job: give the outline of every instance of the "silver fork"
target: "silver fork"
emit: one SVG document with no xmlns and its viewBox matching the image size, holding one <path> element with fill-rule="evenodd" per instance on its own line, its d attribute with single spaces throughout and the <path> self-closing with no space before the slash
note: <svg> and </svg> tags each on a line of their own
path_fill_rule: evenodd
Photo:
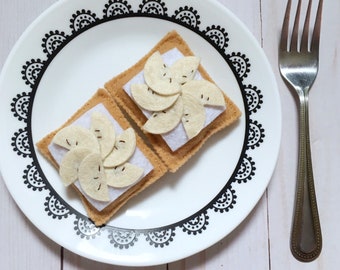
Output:
<svg viewBox="0 0 340 270">
<path fill-rule="evenodd" d="M 299 100 L 299 147 L 298 168 L 296 188 L 295 207 L 294 211 L 291 235 L 291 249 L 292 253 L 298 260 L 306 262 L 312 261 L 318 257 L 322 248 L 322 237 L 318 211 L 314 184 L 311 155 L 309 130 L 308 107 L 308 95 L 318 73 L 319 51 L 319 46 L 323 0 L 319 0 L 319 2 L 312 38 L 310 39 L 309 23 L 311 14 L 312 0 L 309 1 L 300 43 L 299 40 L 299 24 L 301 8 L 301 0 L 299 0 L 297 7 L 294 24 L 290 42 L 289 39 L 289 23 L 291 4 L 291 0 L 288 0 L 285 16 L 283 24 L 279 49 L 279 67 L 281 75 L 289 87 L 296 92 Z"/>
</svg>

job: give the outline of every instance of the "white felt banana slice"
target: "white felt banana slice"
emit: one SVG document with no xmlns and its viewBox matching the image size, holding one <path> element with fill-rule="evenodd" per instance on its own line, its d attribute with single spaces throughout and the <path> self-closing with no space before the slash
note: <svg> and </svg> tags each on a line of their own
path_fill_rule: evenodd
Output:
<svg viewBox="0 0 340 270">
<path fill-rule="evenodd" d="M 126 129 L 126 130 L 116 137 L 116 140 L 114 148 L 104 161 L 104 167 L 108 167 L 110 168 L 118 166 L 126 162 L 133 154 L 135 150 L 136 146 L 136 136 L 134 130 L 131 128 Z"/>
<path fill-rule="evenodd" d="M 205 123 L 206 115 L 204 106 L 200 103 L 201 102 L 189 94 L 183 94 L 182 98 L 183 98 L 184 109 L 183 113 L 182 122 L 187 135 L 189 139 L 190 139 L 196 136 L 203 128 Z"/>
<path fill-rule="evenodd" d="M 198 68 L 200 61 L 199 57 L 193 56 L 189 56 L 178 59 L 170 68 L 170 73 L 173 79 L 179 83 L 181 85 L 182 85 L 189 81 L 193 80 L 194 77 Z"/>
<path fill-rule="evenodd" d="M 99 152 L 100 151 L 100 147 L 96 137 L 95 138 L 94 134 L 87 129 L 79 126 L 74 125 L 70 125 L 60 130 L 54 137 L 52 141 L 54 143 L 69 150 L 75 147 L 83 147 L 91 149 L 95 152 Z"/>
<path fill-rule="evenodd" d="M 158 51 L 151 55 L 148 59 L 145 64 L 144 69 L 144 78 L 148 86 L 157 93 L 163 95 L 172 95 L 176 94 L 180 92 L 180 84 L 176 81 L 172 79 L 171 74 L 169 74 L 169 68 L 166 67 L 163 61 L 161 54 Z"/>
<path fill-rule="evenodd" d="M 114 146 L 115 142 L 115 131 L 114 127 L 112 123 L 108 118 L 108 117 L 103 114 L 99 112 L 94 112 L 91 116 L 91 125 L 90 129 L 97 139 L 99 143 L 101 152 L 101 155 L 103 159 L 111 152 Z"/>
<path fill-rule="evenodd" d="M 110 201 L 108 187 L 106 181 L 106 176 L 104 168 L 102 162 L 101 155 L 98 153 L 92 153 L 87 155 L 81 163 L 79 167 L 79 172 L 78 174 L 81 187 L 86 194 L 90 197 L 96 200 L 101 201 Z"/>
<path fill-rule="evenodd" d="M 166 109 L 173 105 L 179 96 L 179 94 L 177 94 L 169 96 L 160 95 L 155 92 L 151 89 L 145 84 L 135 84 L 131 85 L 131 93 L 134 99 L 139 106 L 146 110 L 151 111 L 161 111 Z"/>
<path fill-rule="evenodd" d="M 130 163 L 124 163 L 123 165 L 109 169 L 105 169 L 107 180 L 107 184 L 115 188 L 123 188 L 129 186 L 133 184 L 141 178 L 144 172 L 144 169 Z"/>
<path fill-rule="evenodd" d="M 61 177 L 62 181 L 65 186 L 67 186 L 71 184 L 78 179 L 78 175 L 79 167 L 84 158 L 92 152 L 92 150 L 87 148 L 81 147 L 75 147 L 66 153 L 61 162 L 59 166 L 59 173 Z"/>
<path fill-rule="evenodd" d="M 181 97 L 178 97 L 178 98 L 174 105 L 166 110 L 158 112 L 154 112 L 145 124 L 144 123 L 143 129 L 148 132 L 154 134 L 163 134 L 168 132 L 175 128 L 179 123 L 180 123 L 183 112 L 183 102 Z"/>
<path fill-rule="evenodd" d="M 184 93 L 188 93 L 190 94 L 199 100 L 203 105 L 218 106 L 225 106 L 225 102 L 224 97 L 221 90 L 214 84 L 206 80 L 193 80 L 188 82 L 182 86 L 182 92 Z"/>
</svg>

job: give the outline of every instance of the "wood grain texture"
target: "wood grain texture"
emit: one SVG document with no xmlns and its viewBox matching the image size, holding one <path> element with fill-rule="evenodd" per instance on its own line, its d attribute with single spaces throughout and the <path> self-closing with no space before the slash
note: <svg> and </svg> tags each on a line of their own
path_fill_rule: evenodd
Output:
<svg viewBox="0 0 340 270">
<path fill-rule="evenodd" d="M 339 246 L 335 244 L 340 235 L 336 225 L 340 219 L 340 214 L 337 205 L 339 201 L 338 191 L 340 184 L 337 178 L 340 172 L 339 165 L 339 125 L 338 102 L 340 95 L 338 87 L 340 82 L 339 69 L 340 60 L 337 52 L 340 47 L 339 39 L 340 27 L 338 12 L 340 5 L 339 1 L 324 1 L 323 18 L 321 35 L 320 64 L 319 74 L 310 93 L 310 120 L 311 144 L 315 183 L 318 205 L 323 236 L 323 249 L 319 258 L 311 263 L 301 263 L 295 260 L 289 249 L 289 240 L 295 191 L 295 184 L 297 164 L 297 134 L 298 136 L 296 101 L 281 79 L 277 69 L 278 65 L 277 46 L 283 18 L 283 11 L 285 7 L 285 1 L 262 0 L 263 39 L 264 49 L 274 69 L 278 84 L 282 101 L 283 119 L 283 133 L 280 154 L 276 170 L 268 189 L 269 220 L 271 269 L 287 269 L 338 269 L 336 263 L 339 252 Z"/>
<path fill-rule="evenodd" d="M 339 140 L 340 126 L 339 102 L 340 98 L 340 59 L 338 52 L 340 45 L 340 18 L 338 14 L 340 9 L 340 0 L 324 1 L 324 11 L 320 57 L 321 58 L 319 74 L 310 94 L 310 113 L 311 141 L 316 189 L 323 235 L 323 251 L 316 261 L 309 263 L 301 263 L 295 260 L 289 249 L 289 240 L 294 197 L 297 160 L 297 119 L 296 100 L 281 79 L 278 70 L 278 43 L 285 5 L 285 1 L 277 0 L 218 0 L 232 11 L 247 27 L 263 47 L 276 76 L 282 103 L 283 121 L 282 140 L 279 158 L 274 174 L 266 192 L 258 204 L 244 222 L 229 235 L 211 247 L 197 254 L 183 260 L 166 265 L 140 268 L 112 266 L 88 260 L 72 253 L 52 242 L 30 223 L 18 208 L 8 192 L 0 175 L 0 207 L 2 215 L 0 222 L 2 237 L 0 244 L 1 269 L 19 270 L 23 269 L 80 270 L 100 269 L 107 270 L 123 269 L 130 270 L 138 269 L 147 270 L 202 270 L 230 269 L 311 270 L 322 269 L 335 270 L 339 261 L 340 247 L 337 243 L 340 238 L 339 222 L 340 218 L 340 211 L 338 211 L 340 184 L 338 177 L 340 173 L 340 144 Z M 56 1 L 52 0 L 2 0 L 0 8 L 0 67 L 1 69 L 11 49 L 23 31 L 39 14 Z"/>
<path fill-rule="evenodd" d="M 1 269 L 11 269 L 15 270 L 24 269 L 45 269 L 57 270 L 61 269 L 61 247 L 50 240 L 31 224 L 16 205 L 7 190 L 1 176 L 0 177 L 0 206 L 1 210 L 0 229 L 2 233 L 0 244 L 0 256 L 2 263 Z M 3 0 L 0 6 L 0 68 L 2 69 L 4 63 L 7 56 L 17 40 L 28 25 L 42 12 L 55 1 L 50 0 L 20 1 Z"/>
</svg>

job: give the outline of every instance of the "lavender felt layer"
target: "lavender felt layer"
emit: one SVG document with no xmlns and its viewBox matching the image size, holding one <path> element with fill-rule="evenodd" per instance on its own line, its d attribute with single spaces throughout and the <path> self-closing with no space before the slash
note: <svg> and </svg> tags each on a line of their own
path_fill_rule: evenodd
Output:
<svg viewBox="0 0 340 270">
<path fill-rule="evenodd" d="M 172 151 L 175 151 L 188 142 L 189 140 L 186 134 L 183 124 L 180 122 L 175 129 L 169 132 L 161 135 Z M 205 127 L 215 120 L 223 111 L 225 111 L 226 107 L 219 107 L 205 106 L 206 115 L 206 119 L 204 127 Z M 171 66 L 174 62 L 183 57 L 183 54 L 176 48 L 174 48 L 161 55 L 166 66 Z M 124 91 L 129 95 L 132 100 L 133 98 L 131 92 L 131 84 L 145 84 L 144 76 L 144 72 L 142 71 L 139 73 L 123 86 Z M 144 115 L 148 118 L 152 115 L 152 112 L 148 111 L 144 109 L 140 108 Z M 202 78 L 201 74 L 197 71 L 194 79 L 197 80 L 203 79 Z"/>
</svg>

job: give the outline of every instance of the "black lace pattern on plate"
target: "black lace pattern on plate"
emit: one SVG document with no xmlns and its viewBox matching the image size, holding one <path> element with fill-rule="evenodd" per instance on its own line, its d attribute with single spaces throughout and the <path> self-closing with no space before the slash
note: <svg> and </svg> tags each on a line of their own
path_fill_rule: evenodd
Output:
<svg viewBox="0 0 340 270">
<path fill-rule="evenodd" d="M 251 71 L 251 60 L 241 52 L 228 52 L 230 37 L 227 30 L 227 26 L 213 25 L 208 26 L 204 29 L 201 28 L 201 16 L 195 8 L 188 6 L 179 6 L 174 12 L 170 14 L 165 2 L 158 0 L 142 0 L 136 10 L 133 9 L 128 0 L 110 0 L 103 6 L 102 14 L 97 14 L 89 10 L 84 9 L 76 10 L 69 19 L 69 29 L 58 30 L 52 29 L 43 36 L 41 44 L 45 59 L 36 59 L 32 58 L 23 63 L 21 75 L 23 80 L 28 87 L 14 97 L 11 104 L 11 112 L 14 118 L 21 123 L 21 127 L 13 134 L 11 146 L 14 152 L 22 158 L 27 159 L 27 167 L 23 168 L 23 183 L 30 192 L 47 192 L 45 199 L 44 208 L 48 217 L 57 220 L 62 220 L 68 218 L 73 218 L 74 231 L 80 238 L 89 240 L 99 237 L 105 237 L 114 248 L 121 249 L 133 248 L 136 241 L 145 241 L 154 248 L 164 248 L 170 245 L 180 231 L 191 237 L 199 234 L 203 234 L 209 225 L 209 217 L 211 213 L 226 214 L 231 211 L 237 203 L 237 193 L 234 189 L 235 185 L 245 184 L 253 180 L 256 170 L 256 161 L 252 156 L 252 152 L 261 146 L 265 139 L 265 128 L 256 118 L 257 112 L 261 110 L 264 99 L 260 89 L 256 86 L 245 82 Z M 38 87 L 40 80 L 52 59 L 59 53 L 66 44 L 83 32 L 105 22 L 127 17 L 154 17 L 184 26 L 198 34 L 213 46 L 225 60 L 233 72 L 239 84 L 240 90 L 243 97 L 246 123 L 246 131 L 244 145 L 239 161 L 230 179 L 226 179 L 226 185 L 214 199 L 200 211 L 185 219 L 164 227 L 139 230 L 109 226 L 96 227 L 90 220 L 67 204 L 52 187 L 44 175 L 36 157 L 32 138 L 30 133 L 31 127 L 31 112 L 34 101 L 34 94 Z"/>
</svg>

